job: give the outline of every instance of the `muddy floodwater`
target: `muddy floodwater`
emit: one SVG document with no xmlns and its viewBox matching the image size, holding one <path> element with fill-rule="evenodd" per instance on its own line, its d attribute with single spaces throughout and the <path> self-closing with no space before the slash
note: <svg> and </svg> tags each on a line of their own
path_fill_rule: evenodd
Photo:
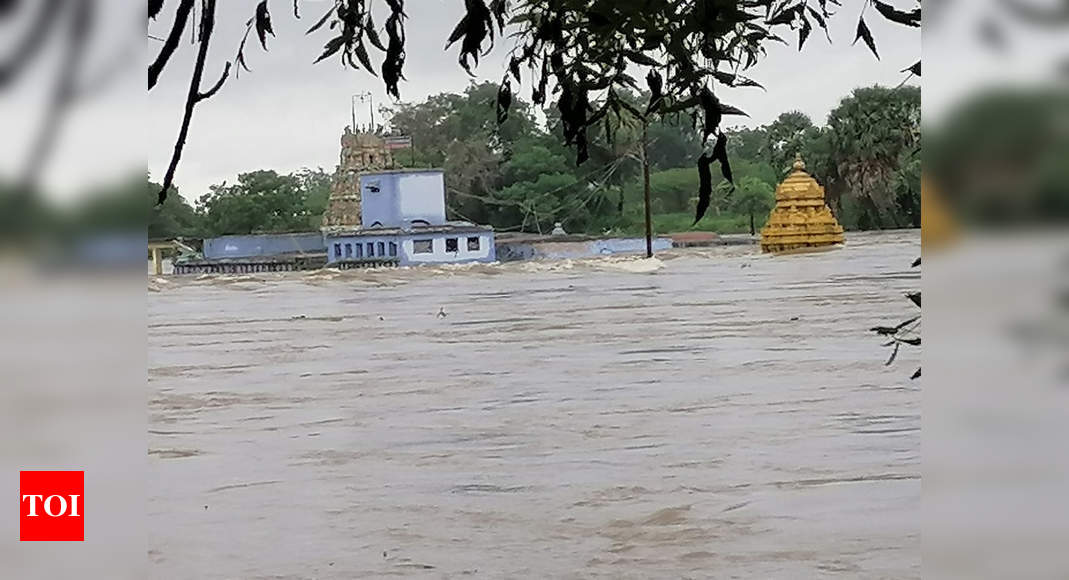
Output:
<svg viewBox="0 0 1069 580">
<path fill-rule="evenodd" d="M 389 270 L 159 278 L 149 279 L 150 560 L 157 578 L 851 578 L 920 578 L 920 381 L 908 380 L 920 362 L 919 348 L 903 349 L 894 365 L 869 327 L 902 321 L 916 313 L 903 294 L 920 288 L 919 272 L 909 267 L 920 251 L 919 231 L 850 235 L 844 249 L 778 258 L 759 254 L 754 246 L 677 250 L 650 260 L 623 258 Z"/>
</svg>

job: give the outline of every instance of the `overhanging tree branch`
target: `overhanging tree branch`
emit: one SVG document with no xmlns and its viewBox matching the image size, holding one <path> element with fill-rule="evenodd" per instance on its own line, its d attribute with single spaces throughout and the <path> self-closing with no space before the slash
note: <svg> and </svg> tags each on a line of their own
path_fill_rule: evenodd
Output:
<svg viewBox="0 0 1069 580">
<path fill-rule="evenodd" d="M 159 53 L 154 61 L 148 68 L 148 88 L 151 89 L 157 84 L 159 76 L 176 49 L 187 25 L 190 13 L 193 8 L 195 0 L 182 0 L 177 10 L 174 23 Z"/>
<path fill-rule="evenodd" d="M 218 92 L 228 78 L 231 67 L 231 62 L 228 61 L 225 66 L 223 73 L 217 81 L 207 92 L 197 94 L 197 100 L 198 102 L 209 98 Z"/>
<path fill-rule="evenodd" d="M 203 0 L 200 28 L 199 46 L 196 60 L 185 103 L 182 125 L 177 139 L 165 177 L 158 195 L 157 205 L 162 205 L 172 184 L 186 142 L 193 113 L 195 106 L 207 96 L 199 91 L 215 22 L 216 0 Z M 210 96 L 219 87 L 216 86 L 206 94 Z M 229 69 L 229 65 L 221 80 L 225 80 Z M 216 84 L 221 86 L 221 82 Z"/>
</svg>

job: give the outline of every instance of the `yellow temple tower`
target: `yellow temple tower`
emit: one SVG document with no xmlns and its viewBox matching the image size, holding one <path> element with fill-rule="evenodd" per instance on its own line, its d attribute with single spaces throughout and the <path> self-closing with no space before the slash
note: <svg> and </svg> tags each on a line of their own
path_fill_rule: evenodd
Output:
<svg viewBox="0 0 1069 580">
<path fill-rule="evenodd" d="M 844 242 L 844 231 L 826 204 L 824 188 L 805 171 L 805 164 L 799 153 L 794 163 L 792 172 L 776 189 L 776 204 L 765 227 L 761 231 L 761 248 L 763 252 L 780 252 L 833 246 Z"/>
<path fill-rule="evenodd" d="M 394 168 L 394 162 L 391 152 L 387 149 L 383 138 L 373 133 L 354 132 L 347 126 L 341 138 L 341 150 L 339 164 L 333 177 L 328 206 L 323 216 L 322 229 L 327 230 L 336 228 L 355 227 L 361 225 L 361 202 L 358 177 L 363 172 Z"/>
</svg>

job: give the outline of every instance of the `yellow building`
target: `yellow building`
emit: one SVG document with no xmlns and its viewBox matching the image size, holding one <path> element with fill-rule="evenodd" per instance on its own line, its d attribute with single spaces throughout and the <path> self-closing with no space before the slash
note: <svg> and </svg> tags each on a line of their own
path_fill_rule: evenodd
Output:
<svg viewBox="0 0 1069 580">
<path fill-rule="evenodd" d="M 805 171 L 805 164 L 798 154 L 793 165 L 793 171 L 776 189 L 776 204 L 765 227 L 761 231 L 761 248 L 763 252 L 779 252 L 827 247 L 844 243 L 844 231 L 825 202 L 824 188 Z"/>
</svg>

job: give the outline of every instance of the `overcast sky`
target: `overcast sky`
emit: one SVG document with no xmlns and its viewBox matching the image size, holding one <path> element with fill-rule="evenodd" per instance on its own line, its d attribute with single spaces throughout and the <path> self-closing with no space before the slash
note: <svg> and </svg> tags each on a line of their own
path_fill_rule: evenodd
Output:
<svg viewBox="0 0 1069 580">
<path fill-rule="evenodd" d="M 269 39 L 271 50 L 263 54 L 252 37 L 247 60 L 253 71 L 231 79 L 220 93 L 198 107 L 177 179 L 183 195 L 192 200 L 207 192 L 211 184 L 234 180 L 239 173 L 268 167 L 284 173 L 308 166 L 333 170 L 338 160 L 340 132 L 349 122 L 349 103 L 352 93 L 372 90 L 378 103 L 388 103 L 379 78 L 343 67 L 334 59 L 313 66 L 330 31 L 308 37 L 303 33 L 329 6 L 328 1 L 302 0 L 303 19 L 294 20 L 290 0 L 271 0 L 277 37 Z M 161 177 L 177 133 L 193 57 L 193 46 L 185 39 L 157 88 L 145 95 L 145 67 L 159 50 L 159 41 L 144 38 L 144 13 L 132 10 L 130 0 L 99 0 L 93 46 L 86 53 L 83 80 L 100 78 L 114 60 L 129 64 L 99 90 L 83 95 L 61 129 L 58 146 L 42 175 L 46 193 L 65 199 L 96 184 L 113 183 L 117 175 L 143 171 L 146 163 L 154 180 Z M 887 23 L 874 13 L 867 16 L 883 59 L 877 62 L 863 45 L 852 46 L 860 1 L 848 2 L 831 21 L 833 45 L 815 31 L 803 52 L 774 43 L 766 59 L 748 73 L 769 89 L 718 89 L 720 98 L 751 113 L 746 125 L 766 124 L 784 111 L 799 108 L 821 124 L 830 110 L 853 88 L 875 84 L 896 85 L 905 77 L 899 72 L 920 58 L 919 31 Z M 929 6 L 924 21 L 924 123 L 938 122 L 940 114 L 984 87 L 1024 86 L 1051 83 L 1058 63 L 1069 62 L 1069 38 L 1060 27 L 1014 25 L 1007 30 L 1008 48 L 997 52 L 978 43 L 977 25 L 986 19 L 1006 23 L 1004 7 L 995 0 L 968 0 Z M 444 52 L 444 40 L 461 15 L 463 0 L 409 0 L 407 78 L 401 85 L 402 98 L 412 102 L 443 91 L 462 91 L 471 80 L 456 64 L 456 49 Z M 14 174 L 24 163 L 47 106 L 47 96 L 58 71 L 62 44 L 54 41 L 17 85 L 0 96 L 0 178 Z M 253 14 L 258 0 L 227 0 L 219 2 L 220 15 L 205 84 L 216 79 L 225 61 L 233 58 L 247 19 Z M 23 3 L 19 18 L 0 20 L 0 55 L 8 55 L 38 3 Z M 501 46 L 478 68 L 478 80 L 501 80 L 507 47 Z M 166 10 L 159 22 L 150 25 L 150 34 L 161 37 L 174 14 Z M 939 19 L 936 6 L 950 6 Z M 529 96 L 529 85 L 517 91 Z M 380 26 L 386 18 L 376 13 Z"/>
<path fill-rule="evenodd" d="M 340 132 L 350 123 L 350 95 L 371 90 L 377 105 L 388 103 L 381 80 L 361 71 L 343 68 L 335 58 L 312 66 L 330 32 L 322 30 L 308 37 L 303 33 L 330 4 L 304 0 L 302 19 L 295 20 L 287 2 L 273 2 L 276 38 L 268 38 L 268 52 L 263 53 L 253 35 L 246 56 L 252 71 L 230 81 L 219 94 L 198 106 L 176 182 L 184 196 L 192 200 L 207 192 L 209 186 L 227 180 L 232 183 L 239 173 L 264 168 L 286 173 L 303 167 L 321 167 L 332 172 L 338 160 Z M 721 99 L 750 113 L 751 119 L 738 118 L 742 124 L 765 124 L 786 110 L 800 109 L 821 124 L 829 112 L 852 88 L 874 84 L 897 85 L 906 76 L 899 72 L 920 58 L 920 33 L 869 18 L 884 61 L 878 61 L 861 45 L 851 46 L 858 16 L 845 11 L 832 21 L 832 46 L 822 35 L 814 32 L 803 52 L 779 45 L 770 47 L 768 56 L 750 75 L 768 88 L 768 93 L 758 89 L 718 89 Z M 462 14 L 462 0 L 420 0 L 408 2 L 406 81 L 400 85 L 404 101 L 419 101 L 434 93 L 462 91 L 472 79 L 456 64 L 456 47 L 444 52 L 445 39 Z M 161 179 L 178 126 L 194 48 L 187 42 L 148 98 L 148 135 L 149 170 L 154 179 Z M 254 13 L 255 0 L 222 1 L 207 79 L 215 79 L 225 61 L 234 55 L 247 18 Z M 501 80 L 508 47 L 501 45 L 478 66 L 477 80 Z M 368 123 L 366 105 L 358 108 L 358 124 Z M 165 31 L 150 26 L 150 31 L 162 36 Z M 518 93 L 529 96 L 528 84 Z M 376 14 L 380 26 L 386 19 Z"/>
</svg>

